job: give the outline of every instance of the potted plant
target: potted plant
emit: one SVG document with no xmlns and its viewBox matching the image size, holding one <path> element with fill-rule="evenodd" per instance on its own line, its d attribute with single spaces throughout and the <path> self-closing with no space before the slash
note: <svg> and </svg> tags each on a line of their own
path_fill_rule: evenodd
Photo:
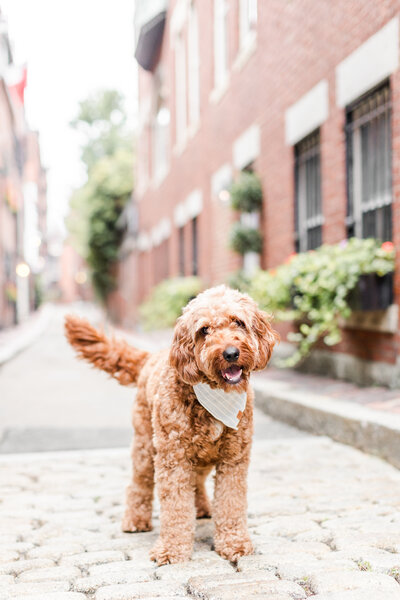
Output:
<svg viewBox="0 0 400 600">
<path fill-rule="evenodd" d="M 262 205 L 262 188 L 260 178 L 253 172 L 247 171 L 243 171 L 238 178 L 232 185 L 230 190 L 231 200 L 231 205 L 233 209 L 240 212 L 240 222 L 234 225 L 231 235 L 230 244 L 232 249 L 243 256 L 243 272 L 246 277 L 253 275 L 260 265 L 260 254 L 262 250 L 262 236 L 259 230 L 260 212 Z"/>
</svg>

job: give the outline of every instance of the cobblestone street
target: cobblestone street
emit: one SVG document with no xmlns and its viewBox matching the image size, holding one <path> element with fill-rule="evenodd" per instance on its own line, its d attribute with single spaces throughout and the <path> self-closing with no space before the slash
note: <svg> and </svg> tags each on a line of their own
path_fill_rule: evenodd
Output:
<svg viewBox="0 0 400 600">
<path fill-rule="evenodd" d="M 212 520 L 198 521 L 194 554 L 191 563 L 156 567 L 147 556 L 159 532 L 158 517 L 152 533 L 124 534 L 120 528 L 126 486 L 129 480 L 130 409 L 133 391 L 119 386 L 75 359 L 62 334 L 62 310 L 55 310 L 39 339 L 1 368 L 1 410 L 3 431 L 2 452 L 21 452 L 0 455 L 0 600 L 15 598 L 43 600 L 133 600 L 137 598 L 198 598 L 204 600 L 263 598 L 270 600 L 295 600 L 310 597 L 320 600 L 399 600 L 400 592 L 400 472 L 383 461 L 323 437 L 315 437 L 278 422 L 257 410 L 254 447 L 249 480 L 249 525 L 257 553 L 241 559 L 236 567 L 221 559 L 212 549 Z M 86 448 L 91 446 L 103 449 L 24 453 L 31 450 Z M 20 377 L 29 369 L 30 378 Z"/>
<path fill-rule="evenodd" d="M 157 568 L 148 558 L 148 552 L 158 534 L 158 518 L 152 533 L 123 534 L 120 530 L 124 491 L 129 475 L 129 455 L 127 450 L 101 450 L 4 456 L 0 460 L 1 483 L 0 488 L 0 599 L 16 598 L 58 600 L 93 598 L 97 600 L 126 600 L 138 598 L 200 597 L 205 600 L 259 598 L 274 600 L 296 600 L 311 596 L 318 600 L 398 600 L 400 596 L 400 473 L 388 464 L 325 438 L 296 434 L 287 427 L 271 424 L 275 428 L 271 439 L 255 441 L 249 484 L 249 523 L 257 554 L 242 558 L 236 567 L 221 559 L 212 549 L 212 521 L 198 521 L 193 561 L 184 565 L 170 565 Z"/>
</svg>

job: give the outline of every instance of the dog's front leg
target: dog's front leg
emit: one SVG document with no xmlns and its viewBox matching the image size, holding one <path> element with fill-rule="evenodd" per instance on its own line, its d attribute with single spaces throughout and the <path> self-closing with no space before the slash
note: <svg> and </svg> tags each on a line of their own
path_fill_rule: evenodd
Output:
<svg viewBox="0 0 400 600">
<path fill-rule="evenodd" d="M 195 521 L 195 490 L 196 474 L 189 462 L 184 458 L 177 460 L 171 460 L 174 449 L 165 448 L 157 453 L 155 461 L 155 471 L 156 481 L 160 502 L 161 512 L 160 517 L 161 527 L 160 536 L 150 554 L 150 558 L 160 565 L 168 563 L 176 563 L 188 561 L 191 557 L 194 539 Z"/>
<path fill-rule="evenodd" d="M 235 563 L 240 556 L 253 554 L 253 546 L 248 532 L 247 521 L 247 484 L 248 456 L 243 461 L 234 463 L 222 462 L 217 465 L 216 472 L 213 513 L 215 528 L 215 550 L 224 558 Z"/>
</svg>

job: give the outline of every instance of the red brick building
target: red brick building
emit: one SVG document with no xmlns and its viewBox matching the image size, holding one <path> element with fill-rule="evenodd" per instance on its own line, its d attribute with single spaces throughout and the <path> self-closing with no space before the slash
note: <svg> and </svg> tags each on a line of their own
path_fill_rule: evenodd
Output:
<svg viewBox="0 0 400 600">
<path fill-rule="evenodd" d="M 38 297 L 35 281 L 43 270 L 47 253 L 46 242 L 47 191 L 46 176 L 41 160 L 38 133 L 29 130 L 25 119 L 24 100 L 24 92 L 26 84 L 26 69 L 14 66 L 5 20 L 0 16 L 0 218 L 0 328 L 9 327 L 25 318 L 36 308 Z"/>
<path fill-rule="evenodd" d="M 228 249 L 228 235 L 232 223 L 238 218 L 224 201 L 224 191 L 239 172 L 250 167 L 261 177 L 264 197 L 261 224 L 264 242 L 261 266 L 266 268 L 278 265 L 294 250 L 307 250 L 323 243 L 334 243 L 352 235 L 391 239 L 400 252 L 400 107 L 399 32 L 400 4 L 398 0 L 339 0 L 332 2 L 265 0 L 182 0 L 137 2 L 136 20 L 137 38 L 136 57 L 139 63 L 139 131 L 136 197 L 139 233 L 135 250 L 125 259 L 122 268 L 129 291 L 121 287 L 126 306 L 137 306 L 159 280 L 180 274 L 199 274 L 208 286 L 227 279 L 228 275 L 240 266 L 240 259 Z M 395 272 L 395 305 L 377 322 L 359 324 L 360 329 L 346 329 L 343 342 L 333 350 L 336 372 L 345 376 L 357 369 L 361 373 L 392 384 L 399 381 L 399 339 L 397 309 L 400 298 L 400 271 Z M 130 284 L 131 273 L 138 273 L 134 290 Z M 333 353 L 322 351 L 324 360 Z"/>
</svg>

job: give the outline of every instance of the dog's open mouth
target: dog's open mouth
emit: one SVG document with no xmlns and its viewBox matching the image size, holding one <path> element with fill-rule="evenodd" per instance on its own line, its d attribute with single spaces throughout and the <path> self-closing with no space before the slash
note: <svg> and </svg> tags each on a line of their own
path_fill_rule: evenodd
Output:
<svg viewBox="0 0 400 600">
<path fill-rule="evenodd" d="M 242 368 L 237 365 L 233 365 L 228 368 L 221 371 L 222 376 L 226 382 L 233 384 L 236 384 L 240 382 L 242 375 Z"/>
</svg>

